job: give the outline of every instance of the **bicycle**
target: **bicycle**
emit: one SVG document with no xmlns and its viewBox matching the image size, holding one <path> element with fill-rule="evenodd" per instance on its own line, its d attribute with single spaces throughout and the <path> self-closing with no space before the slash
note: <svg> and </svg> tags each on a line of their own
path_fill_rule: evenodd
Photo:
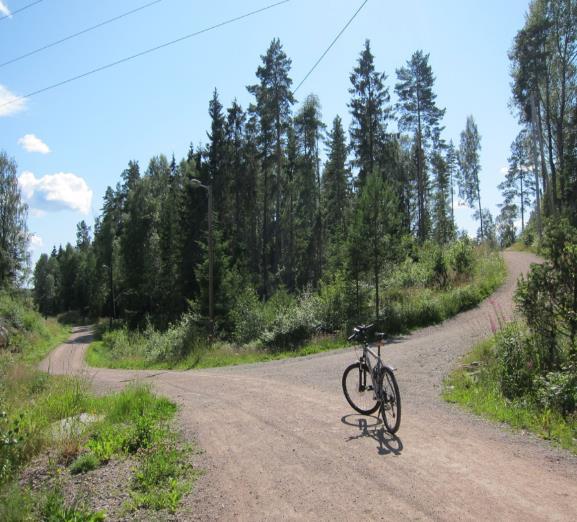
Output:
<svg viewBox="0 0 577 522">
<path fill-rule="evenodd" d="M 353 409 L 364 415 L 371 415 L 378 410 L 388 431 L 392 434 L 397 432 L 400 426 L 401 416 L 401 399 L 393 368 L 383 363 L 381 359 L 381 344 L 386 337 L 384 333 L 376 333 L 375 336 L 378 342 L 378 354 L 370 349 L 367 334 L 374 325 L 360 325 L 354 328 L 353 333 L 347 340 L 352 341 L 361 341 L 363 345 L 363 353 L 357 362 L 352 364 L 345 369 L 342 379 L 342 386 L 345 397 Z M 370 375 L 370 384 L 366 377 Z M 371 363 L 371 357 L 375 362 Z"/>
</svg>

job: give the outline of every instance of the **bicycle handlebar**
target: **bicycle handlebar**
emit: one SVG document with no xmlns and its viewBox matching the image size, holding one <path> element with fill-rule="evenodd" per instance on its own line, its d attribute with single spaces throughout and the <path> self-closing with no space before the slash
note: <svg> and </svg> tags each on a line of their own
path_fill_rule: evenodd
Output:
<svg viewBox="0 0 577 522">
<path fill-rule="evenodd" d="M 351 341 L 357 338 L 359 335 L 363 335 L 374 326 L 374 324 L 371 324 L 367 325 L 360 325 L 356 327 L 353 329 L 353 333 L 352 335 L 348 337 L 348 341 Z"/>
</svg>

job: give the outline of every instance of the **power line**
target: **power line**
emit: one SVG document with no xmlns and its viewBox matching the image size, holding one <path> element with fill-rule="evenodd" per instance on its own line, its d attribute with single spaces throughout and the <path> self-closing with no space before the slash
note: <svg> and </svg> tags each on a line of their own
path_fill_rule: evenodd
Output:
<svg viewBox="0 0 577 522">
<path fill-rule="evenodd" d="M 291 0 L 282 0 L 264 7 L 244 14 L 209 27 L 148 49 L 116 61 L 96 68 L 81 74 L 29 93 L 22 96 L 18 96 L 0 106 L 0 108 L 16 103 L 21 100 L 25 99 L 72 82 L 129 61 L 142 56 L 210 31 L 249 17 L 289 2 Z"/>
<path fill-rule="evenodd" d="M 293 91 L 293 96 L 296 92 L 320 63 L 336 42 L 352 22 L 363 8 L 368 1 L 369 0 L 364 0 L 364 1 L 336 36 L 327 48 L 319 58 L 301 81 Z"/>
<path fill-rule="evenodd" d="M 29 8 L 42 2 L 44 0 L 38 0 L 34 2 L 33 2 L 22 7 L 14 11 L 13 11 L 9 14 L 0 17 L 0 21 L 1 21 L 7 18 L 10 18 L 18 13 L 19 13 Z"/>
<path fill-rule="evenodd" d="M 162 1 L 163 0 L 155 0 L 151 2 L 119 15 L 87 28 L 56 41 L 52 42 L 34 50 L 7 61 L 0 64 L 0 68 L 13 63 L 60 44 L 64 42 L 101 27 L 128 16 L 152 6 Z"/>
</svg>

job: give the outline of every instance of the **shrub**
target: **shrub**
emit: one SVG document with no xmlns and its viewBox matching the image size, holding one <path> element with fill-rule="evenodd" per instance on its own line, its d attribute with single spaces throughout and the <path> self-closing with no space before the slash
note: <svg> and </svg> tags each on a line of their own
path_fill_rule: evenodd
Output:
<svg viewBox="0 0 577 522">
<path fill-rule="evenodd" d="M 14 419 L 10 419 L 5 411 L 0 411 L 0 485 L 10 477 L 13 471 L 21 461 L 22 438 L 21 440 L 20 426 L 22 416 L 19 416 Z"/>
<path fill-rule="evenodd" d="M 448 283 L 448 269 L 447 262 L 445 256 L 441 247 L 436 247 L 433 254 L 433 266 L 432 270 L 435 283 L 439 288 L 445 288 Z"/>
<path fill-rule="evenodd" d="M 117 426 L 106 424 L 94 433 L 93 433 L 87 445 L 98 462 L 106 463 L 111 459 L 114 454 L 123 448 L 125 441 L 125 432 Z"/>
<path fill-rule="evenodd" d="M 534 347 L 533 339 L 526 335 L 517 323 L 512 323 L 504 328 L 496 337 L 496 353 L 497 357 L 500 387 L 504 396 L 508 398 L 520 397 L 531 393 L 533 389 L 533 383 L 539 369 L 539 358 Z"/>
<path fill-rule="evenodd" d="M 577 230 L 568 224 L 566 220 L 548 223 L 544 236 L 543 244 L 549 259 L 541 265 L 533 265 L 527 277 L 520 280 L 515 297 L 518 307 L 526 319 L 529 327 L 546 349 L 545 354 L 546 370 L 557 371 L 562 361 L 564 344 L 568 344 L 570 353 L 577 357 L 577 277 Z"/>
<path fill-rule="evenodd" d="M 275 300 L 271 306 L 276 312 L 272 320 L 267 326 L 261 337 L 261 339 L 266 346 L 273 349 L 280 349 L 293 348 L 298 346 L 310 338 L 315 331 L 319 328 L 320 324 L 318 319 L 320 307 L 320 301 L 318 297 L 308 293 L 304 293 L 297 301 L 291 300 L 283 302 L 284 298 L 282 295 Z"/>
<path fill-rule="evenodd" d="M 258 338 L 262 333 L 264 326 L 263 308 L 256 292 L 252 287 L 246 286 L 236 299 L 230 313 L 230 319 L 232 326 L 232 336 L 235 342 L 240 343 L 246 343 Z"/>
<path fill-rule="evenodd" d="M 338 272 L 331 281 L 322 283 L 319 292 L 319 315 L 318 320 L 324 330 L 332 332 L 348 329 L 356 314 L 355 305 L 355 298 L 353 288 L 343 272 Z"/>
<path fill-rule="evenodd" d="M 135 453 L 139 450 L 149 448 L 156 442 L 162 438 L 163 431 L 150 416 L 144 415 L 136 419 L 124 442 L 124 449 L 129 453 Z"/>
<path fill-rule="evenodd" d="M 475 257 L 473 247 L 471 243 L 468 239 L 464 238 L 453 243 L 449 251 L 450 262 L 451 266 L 458 276 L 469 276 L 472 274 L 475 262 Z"/>
<path fill-rule="evenodd" d="M 577 373 L 566 367 L 563 371 L 549 372 L 543 377 L 538 377 L 536 381 L 537 392 L 536 393 L 539 404 L 544 408 L 556 411 L 564 415 L 570 414 L 576 411 L 577 407 Z"/>
</svg>

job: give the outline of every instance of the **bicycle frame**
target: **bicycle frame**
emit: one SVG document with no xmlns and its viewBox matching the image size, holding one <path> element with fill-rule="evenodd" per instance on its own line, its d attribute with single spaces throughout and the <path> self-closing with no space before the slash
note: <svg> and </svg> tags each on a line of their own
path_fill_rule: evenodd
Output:
<svg viewBox="0 0 577 522">
<path fill-rule="evenodd" d="M 381 341 L 378 345 L 377 354 L 369 348 L 369 344 L 366 340 L 363 344 L 363 352 L 359 362 L 366 365 L 369 371 L 373 388 L 374 396 L 375 400 L 381 400 L 382 390 L 379 389 L 380 385 L 379 380 L 375 381 L 375 376 L 380 373 L 381 368 L 386 367 L 392 371 L 396 370 L 390 366 L 383 363 L 381 357 Z M 359 372 L 359 379 L 362 380 L 364 372 Z M 360 382 L 359 385 L 366 388 L 366 382 L 364 383 Z M 376 361 L 374 365 L 371 362 L 371 356 Z"/>
</svg>

